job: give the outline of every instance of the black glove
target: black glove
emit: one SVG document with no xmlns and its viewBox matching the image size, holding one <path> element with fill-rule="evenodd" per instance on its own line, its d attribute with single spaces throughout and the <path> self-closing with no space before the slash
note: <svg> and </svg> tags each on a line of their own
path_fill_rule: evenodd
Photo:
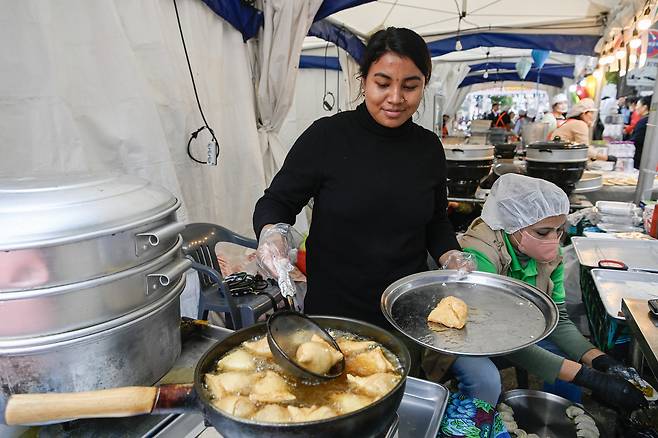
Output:
<svg viewBox="0 0 658 438">
<path fill-rule="evenodd" d="M 586 366 L 582 366 L 580 370 L 573 379 L 573 383 L 591 389 L 594 396 L 600 399 L 604 402 L 618 409 L 631 412 L 648 404 L 643 394 L 629 382 L 618 376 L 605 374 L 590 368 Z"/>
<path fill-rule="evenodd" d="M 624 366 L 620 362 L 610 356 L 606 354 L 602 354 L 594 359 L 592 362 L 592 367 L 597 370 L 602 372 L 607 373 L 611 367 L 619 367 Z"/>
<path fill-rule="evenodd" d="M 609 375 L 618 376 L 632 383 L 635 387 L 644 388 L 648 386 L 648 384 L 639 374 L 634 368 L 625 366 L 613 358 L 605 354 L 599 356 L 592 361 L 592 367 Z"/>
</svg>

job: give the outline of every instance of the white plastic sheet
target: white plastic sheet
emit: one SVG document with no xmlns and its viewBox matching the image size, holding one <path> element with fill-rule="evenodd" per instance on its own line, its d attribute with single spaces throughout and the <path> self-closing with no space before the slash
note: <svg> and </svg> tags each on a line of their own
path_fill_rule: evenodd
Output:
<svg viewBox="0 0 658 438">
<path fill-rule="evenodd" d="M 73 171 L 100 172 L 113 171 L 139 175 L 166 187 L 183 200 L 182 219 L 219 223 L 242 234 L 252 235 L 251 218 L 255 202 L 262 194 L 265 179 L 256 128 L 253 85 L 248 47 L 238 32 L 198 0 L 178 0 L 180 15 L 200 97 L 207 119 L 219 138 L 221 149 L 219 165 L 215 167 L 193 163 L 186 155 L 185 149 L 189 134 L 203 124 L 195 102 L 172 3 L 158 0 L 119 0 L 109 1 L 63 0 L 56 2 L 5 0 L 0 17 L 0 76 L 0 142 L 2 149 L 1 176 L 40 175 Z M 192 149 L 196 157 L 205 160 L 207 137 Z"/>
<path fill-rule="evenodd" d="M 280 141 L 278 134 L 293 101 L 299 59 L 304 39 L 323 0 L 309 0 L 301 2 L 291 2 L 287 0 L 269 0 L 263 2 L 264 25 L 259 34 L 257 104 L 258 131 L 265 174 L 265 183 L 268 184 L 281 166 L 289 148 Z"/>
</svg>

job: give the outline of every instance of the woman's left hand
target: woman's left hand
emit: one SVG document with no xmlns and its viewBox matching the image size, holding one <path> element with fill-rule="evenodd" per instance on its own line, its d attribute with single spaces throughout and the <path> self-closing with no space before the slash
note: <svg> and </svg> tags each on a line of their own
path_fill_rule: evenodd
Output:
<svg viewBox="0 0 658 438">
<path fill-rule="evenodd" d="M 456 250 L 452 250 L 443 254 L 439 259 L 442 269 L 448 269 L 461 271 L 466 273 L 474 271 L 476 267 L 474 256 L 472 254 Z"/>
</svg>

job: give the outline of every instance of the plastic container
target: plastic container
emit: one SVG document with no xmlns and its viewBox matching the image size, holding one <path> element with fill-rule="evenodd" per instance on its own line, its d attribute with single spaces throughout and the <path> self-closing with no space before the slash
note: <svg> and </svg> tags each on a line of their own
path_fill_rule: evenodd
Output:
<svg viewBox="0 0 658 438">
<path fill-rule="evenodd" d="M 631 215 L 636 207 L 634 203 L 621 202 L 613 201 L 596 201 L 596 207 L 599 212 L 603 214 L 622 215 Z"/>
</svg>

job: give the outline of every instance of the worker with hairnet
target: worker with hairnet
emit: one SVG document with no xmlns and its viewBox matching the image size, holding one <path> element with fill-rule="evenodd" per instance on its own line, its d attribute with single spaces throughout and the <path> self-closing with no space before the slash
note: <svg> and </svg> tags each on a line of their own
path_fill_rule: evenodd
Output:
<svg viewBox="0 0 658 438">
<path fill-rule="evenodd" d="M 591 389 L 595 395 L 603 401 L 619 409 L 633 410 L 647 403 L 642 393 L 620 375 L 637 375 L 636 371 L 625 366 L 596 348 L 586 340 L 569 318 L 565 305 L 564 270 L 559 243 L 569 209 L 569 201 L 564 191 L 551 182 L 516 174 L 505 174 L 494 183 L 480 215 L 459 240 L 463 250 L 475 256 L 479 271 L 503 275 L 525 282 L 537 288 L 552 298 L 559 308 L 559 319 L 557 327 L 550 336 L 536 344 L 506 356 L 515 365 L 525 369 L 550 384 L 554 383 L 557 379 Z M 570 398 L 578 398 L 580 390 L 572 386 L 568 391 L 578 393 Z"/>
</svg>

